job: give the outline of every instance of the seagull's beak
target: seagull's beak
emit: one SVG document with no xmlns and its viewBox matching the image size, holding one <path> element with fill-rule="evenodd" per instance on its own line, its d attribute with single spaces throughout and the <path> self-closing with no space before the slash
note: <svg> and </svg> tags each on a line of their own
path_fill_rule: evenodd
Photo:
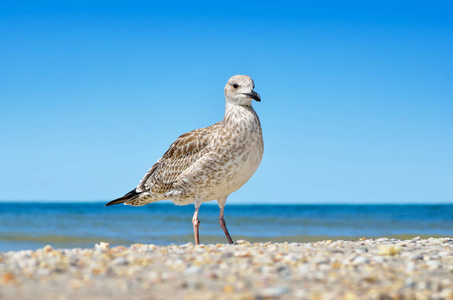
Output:
<svg viewBox="0 0 453 300">
<path fill-rule="evenodd" d="M 261 102 L 261 98 L 259 94 L 253 90 L 252 89 L 250 93 L 246 93 L 244 94 L 259 102 Z"/>
</svg>

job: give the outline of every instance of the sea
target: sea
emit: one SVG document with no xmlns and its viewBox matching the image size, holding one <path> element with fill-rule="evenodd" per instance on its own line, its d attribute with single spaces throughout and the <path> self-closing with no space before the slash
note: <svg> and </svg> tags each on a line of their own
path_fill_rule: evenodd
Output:
<svg viewBox="0 0 453 300">
<path fill-rule="evenodd" d="M 192 218 L 194 209 L 193 205 L 183 206 L 176 206 L 171 203 L 160 203 L 137 207 L 120 205 L 105 207 L 103 202 L 97 203 L 0 203 L 0 252 L 36 249 L 49 245 L 55 248 L 92 248 L 96 243 L 107 242 L 112 246 L 121 245 L 127 246 L 138 243 L 163 245 L 193 243 L 193 233 Z M 227 204 L 225 210 L 225 220 L 233 240 L 247 240 L 251 242 L 309 242 L 328 239 L 337 240 L 357 240 L 361 238 L 378 238 L 382 237 L 406 239 L 418 236 L 425 237 L 453 237 L 453 204 L 419 205 L 313 205 L 243 205 Z M 218 222 L 218 205 L 202 204 L 199 215 L 200 225 L 200 242 L 205 244 L 212 243 L 226 243 L 227 241 Z"/>
</svg>

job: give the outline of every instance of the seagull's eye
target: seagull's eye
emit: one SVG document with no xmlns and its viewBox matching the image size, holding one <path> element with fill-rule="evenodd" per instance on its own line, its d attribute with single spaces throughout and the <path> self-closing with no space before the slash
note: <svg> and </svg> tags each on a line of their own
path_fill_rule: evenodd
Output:
<svg viewBox="0 0 453 300">
<path fill-rule="evenodd" d="M 235 83 L 234 85 L 233 83 L 233 87 L 236 89 L 240 86 L 239 85 Z"/>
</svg>

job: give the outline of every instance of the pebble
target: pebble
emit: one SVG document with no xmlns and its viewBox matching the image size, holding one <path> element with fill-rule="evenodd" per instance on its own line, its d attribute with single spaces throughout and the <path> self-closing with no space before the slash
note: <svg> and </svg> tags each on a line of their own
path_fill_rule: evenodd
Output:
<svg viewBox="0 0 453 300">
<path fill-rule="evenodd" d="M 359 256 L 357 257 L 353 260 L 353 264 L 361 264 L 368 263 L 370 260 L 363 256 Z"/>
<path fill-rule="evenodd" d="M 234 245 L 217 244 L 196 246 L 192 244 L 162 246 L 141 244 L 113 247 L 101 241 L 91 249 L 55 249 L 50 245 L 35 251 L 23 251 L 0 253 L 0 299 L 122 299 L 126 298 L 147 299 L 269 299 L 453 299 L 453 238 L 441 238 L 398 240 L 383 237 L 375 240 L 362 238 L 358 241 L 330 240 L 311 243 L 253 243 L 241 239 Z"/>
<path fill-rule="evenodd" d="M 384 244 L 382 245 L 378 245 L 379 252 L 377 253 L 380 255 L 395 255 L 399 253 L 400 253 L 401 249 L 399 246 L 391 244 Z"/>
<path fill-rule="evenodd" d="M 286 287 L 273 287 L 271 288 L 267 288 L 262 290 L 259 294 L 262 297 L 278 297 L 288 292 L 290 290 Z"/>
<path fill-rule="evenodd" d="M 191 275 L 192 274 L 196 274 L 201 272 L 201 268 L 196 266 L 193 266 L 189 267 L 189 268 L 185 270 L 185 274 Z"/>
<path fill-rule="evenodd" d="M 127 265 L 128 263 L 127 259 L 124 257 L 118 257 L 114 259 L 111 263 L 114 265 Z"/>
</svg>

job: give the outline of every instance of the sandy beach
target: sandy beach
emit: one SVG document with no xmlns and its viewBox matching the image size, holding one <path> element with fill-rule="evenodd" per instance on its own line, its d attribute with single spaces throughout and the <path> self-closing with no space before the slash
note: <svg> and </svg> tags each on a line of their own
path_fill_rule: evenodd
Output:
<svg viewBox="0 0 453 300">
<path fill-rule="evenodd" d="M 195 246 L 191 244 L 163 246 L 136 244 L 129 247 L 112 247 L 102 242 L 89 249 L 53 249 L 50 245 L 35 251 L 23 251 L 0 253 L 0 299 L 125 299 L 224 299 L 453 299 L 453 238 L 437 238 L 404 240 L 380 238 L 355 241 L 329 240 L 310 243 L 252 243 L 242 240 L 233 245 L 217 244 Z"/>
</svg>

